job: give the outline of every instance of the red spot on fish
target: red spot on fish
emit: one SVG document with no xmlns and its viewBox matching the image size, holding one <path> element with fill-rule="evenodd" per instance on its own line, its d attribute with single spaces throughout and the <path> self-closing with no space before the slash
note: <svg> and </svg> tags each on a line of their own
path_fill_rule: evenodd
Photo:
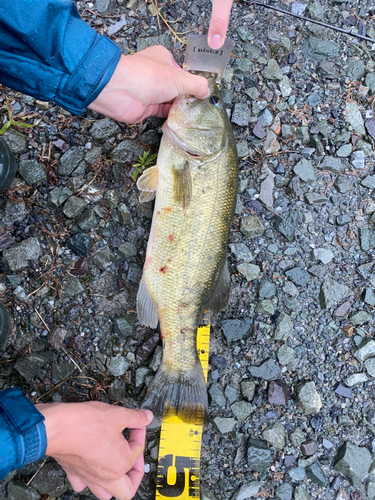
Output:
<svg viewBox="0 0 375 500">
<path fill-rule="evenodd" d="M 174 239 L 174 236 L 173 235 L 169 235 L 168 239 L 171 241 L 175 240 Z"/>
<path fill-rule="evenodd" d="M 163 273 L 167 273 L 166 272 L 168 269 L 168 267 L 166 266 L 164 266 L 160 268 L 159 271 Z"/>
<path fill-rule="evenodd" d="M 182 303 L 182 307 L 187 307 L 187 303 L 183 302 L 185 303 Z"/>
<path fill-rule="evenodd" d="M 172 211 L 172 208 L 171 207 L 167 207 L 163 209 L 168 212 Z"/>
</svg>

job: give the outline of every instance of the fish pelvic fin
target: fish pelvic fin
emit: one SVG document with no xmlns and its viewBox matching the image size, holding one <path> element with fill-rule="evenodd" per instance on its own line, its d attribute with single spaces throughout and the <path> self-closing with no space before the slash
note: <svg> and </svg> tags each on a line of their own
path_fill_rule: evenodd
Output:
<svg viewBox="0 0 375 500">
<path fill-rule="evenodd" d="M 172 416 L 176 416 L 185 423 L 198 423 L 203 422 L 204 417 L 208 415 L 208 401 L 206 385 L 201 365 L 198 359 L 194 367 L 188 371 L 167 371 L 165 366 L 162 363 L 158 371 L 148 387 L 144 401 L 142 403 L 141 408 L 150 409 L 159 420 Z"/>
<path fill-rule="evenodd" d="M 158 184 L 158 169 L 157 165 L 155 165 L 146 169 L 143 173 L 139 178 L 137 182 L 137 186 L 141 193 L 139 199 L 140 203 L 151 201 L 155 196 Z"/>
<path fill-rule="evenodd" d="M 153 328 L 157 328 L 158 322 L 158 316 L 157 305 L 153 299 L 148 288 L 146 283 L 144 277 L 142 277 L 139 287 L 137 297 L 137 314 L 140 321 L 146 326 Z"/>
<path fill-rule="evenodd" d="M 180 203 L 185 211 L 189 205 L 191 200 L 192 194 L 192 182 L 191 173 L 188 161 L 186 160 L 180 165 L 173 165 L 173 190 L 174 198 L 177 203 Z"/>
</svg>

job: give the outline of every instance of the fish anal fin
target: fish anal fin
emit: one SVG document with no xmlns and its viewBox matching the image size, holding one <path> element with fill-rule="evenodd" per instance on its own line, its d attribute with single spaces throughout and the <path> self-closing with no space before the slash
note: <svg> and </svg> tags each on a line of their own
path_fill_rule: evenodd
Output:
<svg viewBox="0 0 375 500">
<path fill-rule="evenodd" d="M 158 322 L 158 316 L 157 305 L 153 299 L 143 277 L 142 278 L 139 287 L 137 297 L 137 312 L 139 320 L 146 326 L 153 328 L 157 328 Z"/>
<path fill-rule="evenodd" d="M 218 313 L 218 312 L 226 307 L 228 301 L 230 289 L 230 275 L 226 259 L 223 267 L 214 288 L 204 309 L 204 312 L 211 311 L 213 316 Z"/>
<path fill-rule="evenodd" d="M 147 168 L 142 174 L 137 181 L 137 186 L 140 191 L 150 192 L 154 192 L 157 190 L 158 180 L 158 168 L 156 164 L 154 166 Z"/>
<path fill-rule="evenodd" d="M 173 192 L 174 198 L 177 203 L 181 204 L 181 205 L 185 211 L 190 203 L 192 195 L 192 182 L 191 173 L 188 161 L 187 160 L 178 165 L 173 165 Z"/>
</svg>

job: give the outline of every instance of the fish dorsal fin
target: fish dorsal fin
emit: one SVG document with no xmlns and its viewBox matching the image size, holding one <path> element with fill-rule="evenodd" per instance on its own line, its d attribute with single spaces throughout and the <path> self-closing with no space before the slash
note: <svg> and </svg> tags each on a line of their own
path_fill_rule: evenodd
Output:
<svg viewBox="0 0 375 500">
<path fill-rule="evenodd" d="M 180 164 L 173 166 L 173 192 L 176 203 L 180 203 L 185 211 L 190 204 L 192 193 L 192 181 L 190 168 L 187 159 Z"/>
<path fill-rule="evenodd" d="M 157 305 L 153 299 L 143 277 L 142 278 L 139 287 L 137 298 L 137 312 L 139 320 L 146 326 L 153 328 L 157 328 L 158 322 L 158 318 Z"/>
<path fill-rule="evenodd" d="M 208 311 L 212 311 L 213 315 L 217 314 L 220 310 L 226 307 L 229 295 L 230 287 L 230 275 L 226 259 L 224 265 L 206 306 L 204 309 L 204 312 Z"/>
<path fill-rule="evenodd" d="M 137 186 L 140 191 L 152 192 L 156 191 L 158 183 L 158 169 L 157 165 L 148 168 L 142 173 L 137 182 Z"/>
</svg>

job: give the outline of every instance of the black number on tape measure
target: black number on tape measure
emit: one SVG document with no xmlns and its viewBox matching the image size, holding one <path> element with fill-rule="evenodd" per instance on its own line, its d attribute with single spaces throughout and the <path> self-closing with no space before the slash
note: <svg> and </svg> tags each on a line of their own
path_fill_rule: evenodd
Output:
<svg viewBox="0 0 375 500">
<path fill-rule="evenodd" d="M 157 489 L 159 493 L 166 497 L 180 497 L 187 486 L 189 487 L 189 495 L 192 497 L 196 497 L 199 490 L 199 469 L 197 466 L 197 461 L 190 457 L 176 456 L 174 466 L 173 465 L 173 455 L 170 454 L 160 458 L 158 467 L 157 484 Z M 170 467 L 174 467 L 175 471 L 176 479 L 174 484 L 168 484 L 168 471 Z M 188 470 L 189 476 L 188 485 L 186 483 L 186 475 L 185 470 Z"/>
</svg>

